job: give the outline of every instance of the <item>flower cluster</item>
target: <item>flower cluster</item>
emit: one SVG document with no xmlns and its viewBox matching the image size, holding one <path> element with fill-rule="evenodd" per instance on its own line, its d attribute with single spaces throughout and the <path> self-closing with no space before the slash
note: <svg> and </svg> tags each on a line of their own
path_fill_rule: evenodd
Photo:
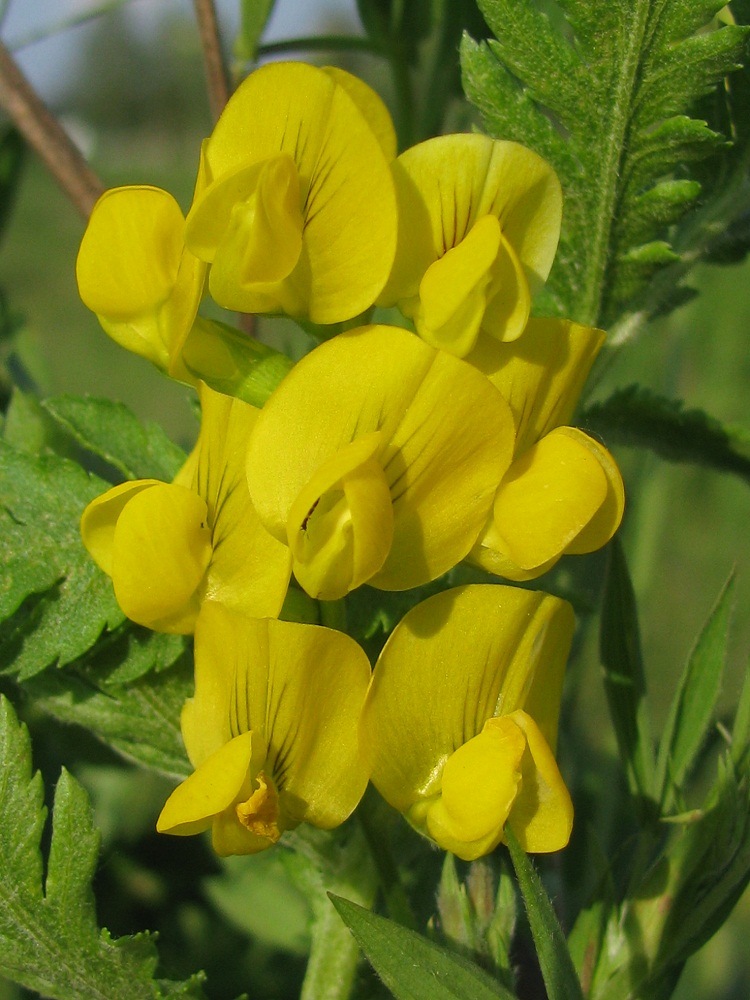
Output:
<svg viewBox="0 0 750 1000">
<path fill-rule="evenodd" d="M 107 191 L 94 210 L 77 259 L 80 294 L 112 338 L 198 390 L 203 421 L 196 446 L 173 482 L 127 481 L 90 503 L 82 518 L 83 543 L 112 582 L 123 612 L 142 626 L 195 636 L 195 694 L 182 711 L 182 737 L 195 771 L 169 798 L 158 821 L 159 831 L 186 835 L 210 828 L 219 854 L 259 852 L 301 822 L 334 828 L 355 810 L 368 781 L 424 835 L 466 860 L 492 851 L 509 825 L 527 851 L 557 851 L 569 840 L 573 810 L 554 755 L 564 670 L 574 628 L 572 609 L 558 597 L 493 581 L 446 589 L 414 605 L 389 635 L 373 669 L 357 641 L 341 631 L 294 620 L 287 594 L 301 589 L 314 601 L 338 601 L 364 585 L 390 592 L 429 585 L 467 559 L 493 576 L 517 582 L 541 576 L 564 554 L 591 552 L 609 541 L 623 516 L 623 486 L 617 467 L 604 446 L 568 423 L 604 334 L 569 321 L 530 318 L 532 295 L 548 276 L 559 237 L 562 202 L 558 179 L 544 160 L 518 144 L 463 134 L 430 139 L 396 156 L 393 127 L 384 105 L 365 84 L 343 71 L 282 62 L 258 69 L 237 90 L 202 150 L 193 201 L 186 217 L 168 192 L 146 186 Z M 197 313 L 206 294 L 227 311 L 288 315 L 320 333 L 321 343 L 294 365 L 235 330 Z M 375 307 L 399 308 L 403 326 L 369 323 Z M 257 388 L 262 366 L 273 392 Z"/>
</svg>

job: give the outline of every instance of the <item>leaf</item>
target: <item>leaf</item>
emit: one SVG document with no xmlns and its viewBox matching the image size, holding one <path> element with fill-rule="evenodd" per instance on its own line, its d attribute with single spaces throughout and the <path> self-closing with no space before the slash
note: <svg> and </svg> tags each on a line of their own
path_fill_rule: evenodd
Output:
<svg viewBox="0 0 750 1000">
<path fill-rule="evenodd" d="M 5 569 L 0 585 L 0 670 L 14 669 L 21 678 L 28 678 L 56 661 L 61 665 L 76 659 L 92 646 L 105 627 L 114 628 L 124 620 L 116 603 L 110 581 L 91 560 L 80 539 L 78 524 L 85 505 L 107 488 L 105 483 L 86 474 L 77 464 L 53 455 L 33 456 L 18 451 L 0 439 L 0 561 Z"/>
<path fill-rule="evenodd" d="M 635 597 L 620 542 L 616 537 L 610 544 L 600 629 L 600 655 L 603 668 L 605 689 L 623 764 L 626 770 L 629 786 L 642 811 L 652 795 L 654 784 L 654 763 L 649 721 L 646 703 L 646 688 L 643 667 Z"/>
<path fill-rule="evenodd" d="M 520 888 L 549 1000 L 583 1000 L 583 993 L 561 927 L 545 889 L 530 859 L 520 846 L 515 836 L 510 829 L 506 827 L 506 834 L 509 850 Z"/>
<path fill-rule="evenodd" d="M 94 661 L 54 672 L 49 671 L 30 680 L 22 686 L 33 701 L 35 707 L 61 721 L 81 725 L 126 758 L 177 780 L 184 780 L 192 771 L 183 745 L 180 727 L 180 713 L 185 701 L 194 691 L 192 665 L 192 656 L 184 655 L 167 669 L 140 679 L 126 686 L 108 682 L 107 672 Z M 116 667 L 109 676 L 116 673 Z"/>
<path fill-rule="evenodd" d="M 397 1000 L 470 1000 L 514 1000 L 514 995 L 494 981 L 481 969 L 459 955 L 450 952 L 424 937 L 339 896 L 331 895 L 331 899 L 341 918 L 351 930 L 360 947 L 386 986 Z"/>
<path fill-rule="evenodd" d="M 655 788 L 663 809 L 670 810 L 711 728 L 714 710 L 720 690 L 721 680 L 726 658 L 727 635 L 734 591 L 734 579 L 730 578 L 723 590 L 691 653 L 679 682 L 659 746 Z"/>
<path fill-rule="evenodd" d="M 0 696 L 0 809 L 4 820 L 0 827 L 0 871 L 0 973 L 28 988 L 55 1000 L 143 1000 L 181 996 L 203 997 L 199 977 L 183 984 L 158 983 L 153 978 L 157 957 L 152 938 L 147 934 L 113 940 L 106 930 L 98 930 L 91 884 L 100 847 L 86 793 L 69 773 L 63 770 L 54 795 L 54 820 L 45 881 L 39 844 L 46 816 L 40 774 L 31 774 L 31 750 L 27 730 L 18 723 L 9 702 Z"/>
<path fill-rule="evenodd" d="M 750 432 L 728 427 L 699 409 L 684 409 L 683 401 L 667 399 L 637 385 L 632 385 L 615 392 L 605 401 L 591 405 L 584 413 L 582 420 L 586 427 L 613 443 L 648 448 L 665 459 L 676 462 L 688 462 L 707 466 L 723 472 L 730 472 L 750 481 Z"/>
<path fill-rule="evenodd" d="M 152 422 L 141 422 L 125 405 L 104 399 L 64 395 L 45 400 L 42 405 L 58 424 L 67 431 L 78 444 L 114 467 L 127 479 L 154 478 L 170 483 L 185 460 L 185 453 L 169 439 L 160 426 Z"/>
<path fill-rule="evenodd" d="M 250 62 L 256 59 L 258 48 L 262 34 L 271 16 L 276 0 L 241 0 L 240 9 L 241 18 L 240 27 L 234 45 L 234 53 L 237 59 L 244 62 Z"/>
<path fill-rule="evenodd" d="M 748 29 L 734 24 L 702 31 L 723 4 L 721 0 L 618 0 L 594 4 L 587 0 L 557 0 L 565 19 L 559 28 L 530 0 L 480 0 L 479 6 L 496 38 L 478 43 L 465 36 L 461 49 L 464 89 L 477 107 L 491 136 L 523 142 L 545 157 L 559 173 L 566 197 L 564 222 L 557 262 L 550 277 L 541 307 L 592 325 L 608 326 L 674 257 L 669 244 L 669 229 L 696 201 L 698 190 L 687 166 L 725 148 L 727 139 L 691 115 L 694 104 L 741 64 Z"/>
</svg>

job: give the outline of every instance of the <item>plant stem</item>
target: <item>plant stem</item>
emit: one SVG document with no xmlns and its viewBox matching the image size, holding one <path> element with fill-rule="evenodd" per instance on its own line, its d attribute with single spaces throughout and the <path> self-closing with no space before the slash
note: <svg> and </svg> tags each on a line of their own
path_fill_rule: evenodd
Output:
<svg viewBox="0 0 750 1000">
<path fill-rule="evenodd" d="M 229 76 L 223 57 L 216 13 L 213 0 L 193 0 L 199 30 L 207 84 L 209 103 L 214 122 L 218 119 L 229 98 L 230 92 Z"/>
<path fill-rule="evenodd" d="M 42 101 L 22 72 L 5 46 L 0 42 L 0 102 L 30 146 L 37 152 L 54 178 L 84 218 L 88 218 L 95 203 L 104 190 L 104 186 L 57 120 Z"/>
</svg>

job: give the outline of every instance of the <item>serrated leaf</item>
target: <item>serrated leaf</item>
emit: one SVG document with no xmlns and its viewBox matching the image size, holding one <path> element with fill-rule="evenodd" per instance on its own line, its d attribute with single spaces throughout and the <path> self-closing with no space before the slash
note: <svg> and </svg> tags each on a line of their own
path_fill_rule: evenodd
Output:
<svg viewBox="0 0 750 1000">
<path fill-rule="evenodd" d="M 583 993 L 560 925 L 544 886 L 529 857 L 522 849 L 512 831 L 508 829 L 506 833 L 509 850 L 520 888 L 549 1000 L 583 1000 Z"/>
<path fill-rule="evenodd" d="M 61 721 L 81 725 L 128 759 L 177 780 L 185 779 L 192 771 L 186 755 L 180 729 L 180 714 L 186 699 L 194 693 L 192 657 L 185 655 L 167 669 L 147 676 L 127 685 L 108 683 L 108 673 L 95 661 L 53 672 L 49 671 L 29 681 L 22 686 L 32 699 L 35 707 Z"/>
<path fill-rule="evenodd" d="M 648 448 L 662 457 L 671 461 L 701 464 L 721 471 L 733 473 L 750 480 L 750 433 L 726 426 L 699 409 L 684 409 L 683 401 L 667 399 L 637 385 L 632 385 L 614 392 L 607 400 L 592 405 L 584 412 L 583 421 L 588 428 L 601 435 L 609 442 Z"/>
<path fill-rule="evenodd" d="M 656 792 L 664 810 L 671 808 L 711 728 L 714 710 L 719 693 L 726 657 L 727 635 L 734 591 L 734 579 L 730 578 L 723 590 L 689 657 L 672 702 L 669 715 L 660 742 L 656 776 Z"/>
<path fill-rule="evenodd" d="M 711 91 L 739 66 L 744 53 L 747 30 L 734 24 L 703 30 L 723 3 L 686 4 L 679 0 L 590 3 L 579 0 L 558 0 L 567 21 L 560 31 L 532 0 L 480 0 L 479 6 L 496 38 L 482 44 L 465 37 L 461 51 L 464 85 L 468 97 L 479 108 L 490 135 L 526 143 L 551 162 L 560 175 L 566 197 L 563 229 L 557 262 L 549 279 L 544 305 L 587 324 L 606 326 L 671 262 L 668 253 L 651 254 L 648 267 L 634 268 L 632 254 L 637 245 L 668 243 L 668 229 L 696 199 L 697 187 L 684 187 L 667 211 L 655 211 L 647 196 L 665 183 L 686 181 L 686 164 L 712 155 L 727 140 L 690 114 L 697 99 Z"/>
<path fill-rule="evenodd" d="M 104 399 L 64 395 L 45 400 L 41 405 L 61 427 L 65 429 L 78 444 L 114 467 L 127 479 L 153 478 L 170 482 L 185 460 L 185 453 L 169 439 L 160 426 L 152 422 L 142 422 L 123 404 Z"/>
<path fill-rule="evenodd" d="M 41 778 L 31 773 L 31 748 L 25 727 L 19 724 L 8 701 L 0 696 L 0 810 L 4 820 L 0 827 L 0 871 L 0 971 L 7 977 L 54 1000 L 156 1000 L 175 994 L 172 985 L 186 996 L 203 997 L 199 983 L 161 985 L 152 979 L 158 957 L 148 934 L 114 940 L 97 926 L 91 883 L 98 856 L 99 843 L 86 793 L 66 771 L 62 772 L 55 791 L 52 834 L 46 877 L 43 883 L 40 838 L 45 819 Z"/>
<path fill-rule="evenodd" d="M 110 581 L 92 561 L 81 542 L 78 526 L 85 505 L 107 488 L 105 483 L 85 473 L 77 464 L 53 455 L 32 456 L 18 451 L 0 439 L 0 561 L 5 569 L 0 582 L 0 669 L 16 671 L 22 678 L 30 677 L 56 661 L 61 665 L 74 660 L 92 646 L 105 627 L 115 628 L 124 618 L 115 600 Z"/>
<path fill-rule="evenodd" d="M 600 656 L 604 674 L 605 690 L 623 764 L 626 770 L 630 790 L 642 808 L 653 794 L 654 780 L 654 765 L 650 723 L 647 712 L 646 691 L 635 597 L 620 541 L 616 538 L 610 543 L 608 564 L 604 590 L 600 631 Z"/>
<path fill-rule="evenodd" d="M 396 1000 L 465 1000 L 470 997 L 474 1000 L 515 1000 L 514 996 L 478 967 L 461 956 L 450 952 L 424 937 L 341 897 L 332 895 L 330 897 L 343 922 L 348 926 L 368 960 Z"/>
</svg>

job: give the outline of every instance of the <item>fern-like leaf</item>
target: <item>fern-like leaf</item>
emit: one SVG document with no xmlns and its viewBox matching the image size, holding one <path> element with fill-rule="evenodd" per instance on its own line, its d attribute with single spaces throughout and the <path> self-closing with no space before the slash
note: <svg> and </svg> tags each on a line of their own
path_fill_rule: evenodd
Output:
<svg viewBox="0 0 750 1000">
<path fill-rule="evenodd" d="M 691 114 L 696 103 L 741 64 L 748 29 L 740 25 L 709 26 L 723 0 L 558 0 L 557 5 L 526 0 L 480 0 L 479 5 L 496 38 L 478 43 L 465 36 L 461 50 L 465 91 L 482 113 L 489 134 L 526 143 L 550 161 L 558 171 L 566 196 L 564 224 L 558 259 L 549 280 L 542 309 L 604 327 L 633 304 L 655 274 L 678 260 L 668 229 L 696 202 L 701 186 L 690 176 L 689 167 L 727 145 L 727 138 Z"/>
</svg>

